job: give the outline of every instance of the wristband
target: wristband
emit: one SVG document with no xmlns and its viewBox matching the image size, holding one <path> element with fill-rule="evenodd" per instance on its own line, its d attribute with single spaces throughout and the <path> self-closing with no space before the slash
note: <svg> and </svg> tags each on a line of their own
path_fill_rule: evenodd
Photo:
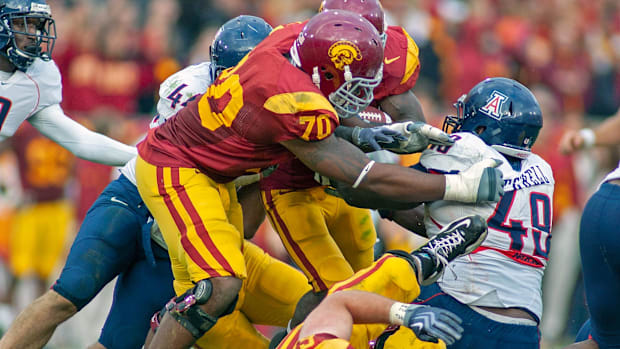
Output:
<svg viewBox="0 0 620 349">
<path fill-rule="evenodd" d="M 584 148 L 586 149 L 590 148 L 594 146 L 596 140 L 596 136 L 593 130 L 589 128 L 585 128 L 578 131 L 579 135 L 582 137 L 583 141 Z"/>
<path fill-rule="evenodd" d="M 396 302 L 390 307 L 389 316 L 389 320 L 390 324 L 395 325 L 403 325 L 405 316 L 407 312 L 408 309 L 410 308 L 411 304 L 407 304 L 398 302 Z"/>
<path fill-rule="evenodd" d="M 352 186 L 353 189 L 357 188 L 367 174 L 374 165 L 376 161 L 372 160 L 370 162 L 366 164 L 366 165 L 362 170 L 356 180 Z"/>
</svg>

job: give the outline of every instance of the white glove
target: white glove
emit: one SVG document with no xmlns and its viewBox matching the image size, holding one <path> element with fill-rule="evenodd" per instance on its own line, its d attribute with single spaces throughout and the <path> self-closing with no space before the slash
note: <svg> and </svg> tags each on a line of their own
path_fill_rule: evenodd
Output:
<svg viewBox="0 0 620 349">
<path fill-rule="evenodd" d="M 443 200 L 459 201 L 469 203 L 478 203 L 486 201 L 497 202 L 504 193 L 503 184 L 504 184 L 502 174 L 496 167 L 503 163 L 499 160 L 493 159 L 485 159 L 473 165 L 468 169 L 457 174 L 445 175 L 445 190 Z"/>
<path fill-rule="evenodd" d="M 394 147 L 383 147 L 395 153 L 402 154 L 416 153 L 422 151 L 427 147 L 429 143 L 440 145 L 450 145 L 454 143 L 448 134 L 437 128 L 422 122 L 407 121 L 406 122 L 395 123 L 383 126 L 397 132 L 403 136 L 405 140 L 401 141 Z"/>
</svg>

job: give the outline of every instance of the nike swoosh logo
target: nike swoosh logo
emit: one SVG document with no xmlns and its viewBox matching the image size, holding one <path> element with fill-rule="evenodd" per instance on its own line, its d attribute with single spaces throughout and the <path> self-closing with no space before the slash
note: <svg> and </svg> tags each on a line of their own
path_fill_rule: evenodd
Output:
<svg viewBox="0 0 620 349">
<path fill-rule="evenodd" d="M 127 203 L 122 201 L 118 199 L 114 196 L 115 197 L 111 197 L 110 201 L 115 202 L 122 204 L 126 206 L 128 206 L 128 204 Z"/>
<path fill-rule="evenodd" d="M 401 57 L 400 56 L 396 56 L 396 57 L 389 59 L 386 57 L 384 59 L 384 64 L 388 65 L 397 60 Z"/>
</svg>

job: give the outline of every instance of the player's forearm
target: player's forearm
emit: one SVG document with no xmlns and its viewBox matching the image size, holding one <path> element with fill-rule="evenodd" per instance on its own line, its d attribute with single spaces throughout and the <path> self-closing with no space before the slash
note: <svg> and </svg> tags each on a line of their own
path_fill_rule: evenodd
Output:
<svg viewBox="0 0 620 349">
<path fill-rule="evenodd" d="M 329 333 L 341 338 L 348 340 L 350 338 L 353 324 L 377 323 L 389 323 L 389 311 L 391 306 L 395 301 L 373 293 L 355 290 L 345 290 L 329 295 L 307 318 L 304 323 L 299 337 L 304 338 L 319 333 Z"/>
<path fill-rule="evenodd" d="M 380 193 L 387 198 L 400 202 L 419 202 L 439 200 L 444 197 L 445 185 L 444 176 L 426 174 L 403 166 L 376 163 L 370 167 L 370 160 L 358 149 L 350 143 L 336 137 L 332 136 L 318 142 L 307 142 L 300 140 L 288 141 L 281 143 L 298 157 L 309 168 L 325 176 L 358 188 Z M 370 168 L 370 171 L 364 171 Z"/>
<path fill-rule="evenodd" d="M 620 111 L 613 116 L 609 118 L 593 130 L 594 131 L 595 139 L 594 145 L 599 146 L 608 146 L 620 144 Z"/>
<path fill-rule="evenodd" d="M 46 108 L 40 111 L 29 119 L 30 123 L 44 135 L 71 152 L 78 157 L 87 160 L 113 166 L 121 166 L 137 155 L 137 151 L 135 147 L 126 145 L 101 134 L 91 131 L 77 122 L 66 116 L 58 104 Z"/>
<path fill-rule="evenodd" d="M 443 199 L 445 190 L 445 176 L 428 174 L 409 168 L 396 165 L 376 163 L 371 169 L 358 188 L 372 191 L 392 200 L 409 203 L 416 202 L 422 202 L 439 200 Z"/>
</svg>

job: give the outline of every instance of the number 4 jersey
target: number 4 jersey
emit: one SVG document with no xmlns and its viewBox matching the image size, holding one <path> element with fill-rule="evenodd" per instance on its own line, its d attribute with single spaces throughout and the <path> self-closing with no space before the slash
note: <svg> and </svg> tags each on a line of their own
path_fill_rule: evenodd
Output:
<svg viewBox="0 0 620 349">
<path fill-rule="evenodd" d="M 521 162 L 520 170 L 515 170 L 504 156 L 485 144 L 480 138 L 470 133 L 456 133 L 450 136 L 455 140 L 455 145 L 448 147 L 433 146 L 423 152 L 420 163 L 430 173 L 455 173 L 466 169 L 475 163 L 487 158 L 499 159 L 503 162 L 499 167 L 503 175 L 505 193 L 499 203 L 465 204 L 449 201 L 438 201 L 426 205 L 425 226 L 429 236 L 434 236 L 442 226 L 459 217 L 474 214 L 487 218 L 489 230 L 487 238 L 477 250 L 452 262 L 438 283 L 443 291 L 465 304 L 503 308 L 516 307 L 527 309 L 540 319 L 542 312 L 541 285 L 544 269 L 546 265 L 551 235 L 552 203 L 554 180 L 551 168 L 543 159 L 533 153 Z"/>
</svg>

